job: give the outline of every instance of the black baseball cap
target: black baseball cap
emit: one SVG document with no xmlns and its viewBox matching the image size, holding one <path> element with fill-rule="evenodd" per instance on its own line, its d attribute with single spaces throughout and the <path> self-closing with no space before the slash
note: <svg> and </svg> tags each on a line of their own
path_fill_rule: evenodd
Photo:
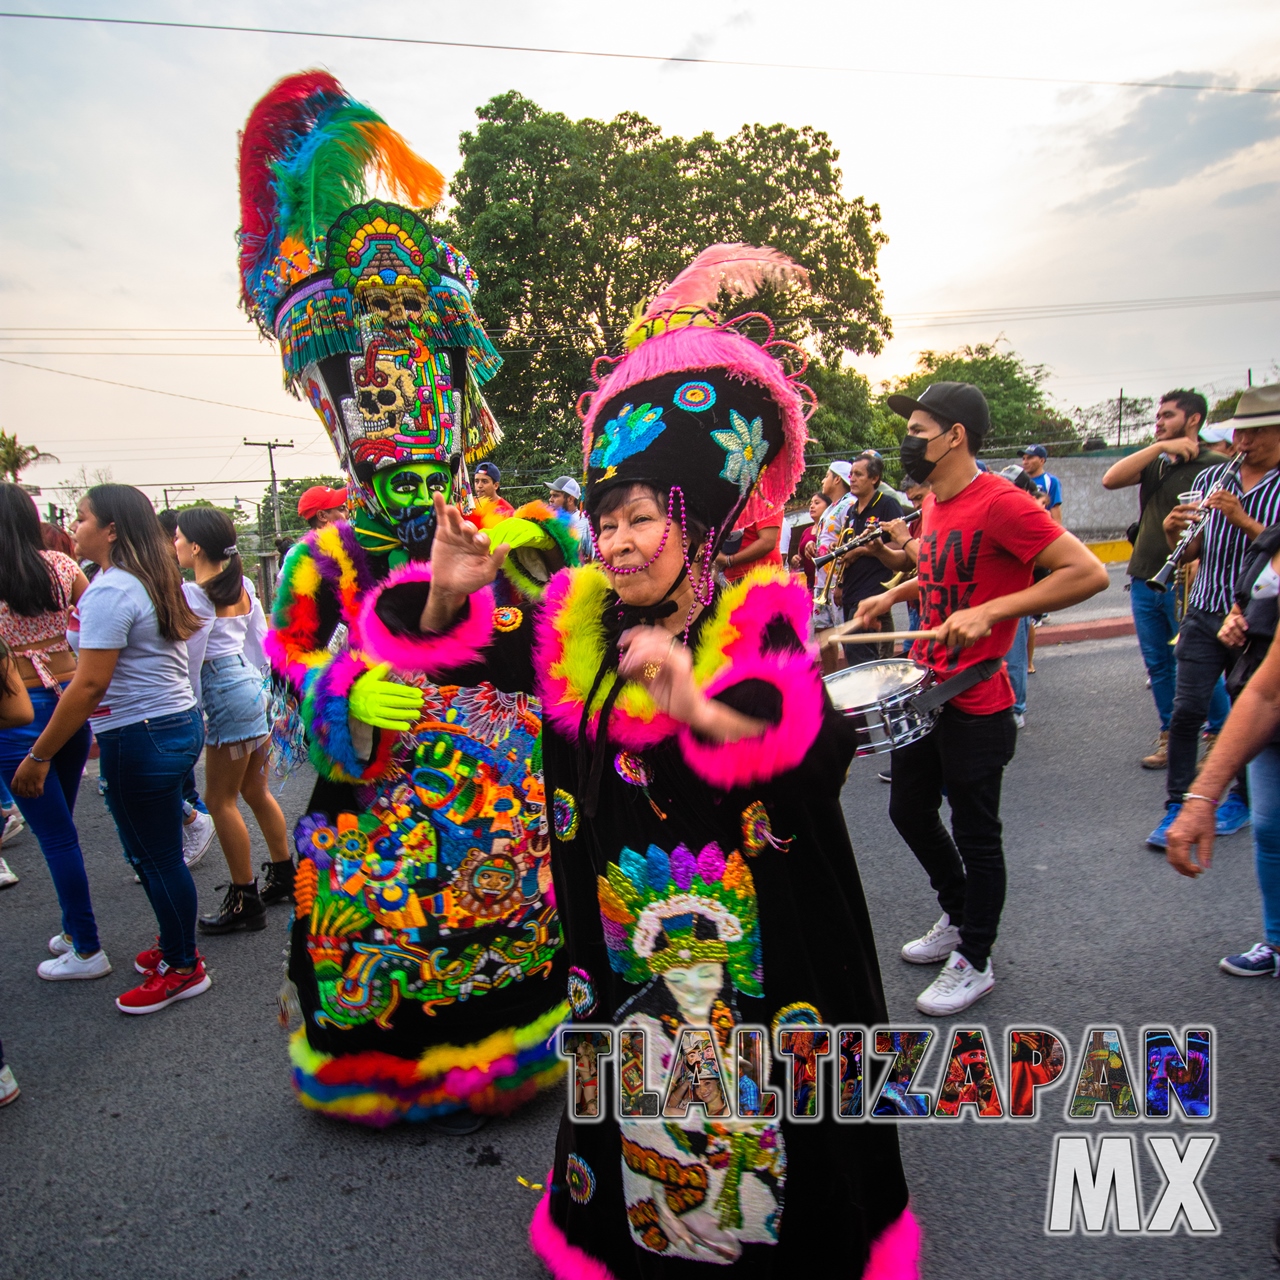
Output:
<svg viewBox="0 0 1280 1280">
<path fill-rule="evenodd" d="M 976 442 L 980 442 L 990 430 L 990 416 L 988 404 L 981 390 L 972 384 L 954 382 L 937 382 L 926 387 L 918 400 L 904 395 L 890 395 L 887 402 L 894 413 L 907 420 L 915 410 L 923 410 L 941 422 L 948 424 L 960 423 Z"/>
</svg>

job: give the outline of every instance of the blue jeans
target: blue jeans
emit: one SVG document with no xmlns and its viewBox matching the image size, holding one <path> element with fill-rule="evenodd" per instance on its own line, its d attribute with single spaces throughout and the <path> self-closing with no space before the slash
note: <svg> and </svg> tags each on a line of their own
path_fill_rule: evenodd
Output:
<svg viewBox="0 0 1280 1280">
<path fill-rule="evenodd" d="M 53 758 L 42 797 L 17 800 L 18 807 L 39 843 L 52 878 L 62 913 L 62 931 L 71 937 L 75 950 L 85 956 L 98 952 L 100 946 L 87 875 L 73 817 L 80 782 L 91 743 L 91 731 L 85 723 Z M 48 723 L 57 705 L 58 698 L 51 689 L 29 689 L 35 715 L 30 725 L 0 731 L 0 776 L 9 784 L 17 768 Z"/>
<path fill-rule="evenodd" d="M 6 811 L 13 808 L 15 801 L 3 779 L 4 778 L 0 778 L 0 807 Z"/>
<path fill-rule="evenodd" d="M 1159 716 L 1161 731 L 1167 731 L 1170 726 L 1176 688 L 1176 654 L 1173 642 L 1178 633 L 1174 591 L 1159 592 L 1140 579 L 1130 579 L 1131 608 L 1137 636 Z M 1214 688 L 1207 712 L 1207 724 L 1210 731 L 1217 734 L 1231 709 L 1223 680 L 1219 679 Z"/>
<path fill-rule="evenodd" d="M 1023 617 L 1019 619 L 1012 644 L 1006 656 L 1007 674 L 1013 688 L 1015 699 L 1012 709 L 1015 714 L 1025 714 L 1027 702 L 1028 652 L 1029 631 L 1032 625 L 1031 617 Z"/>
<path fill-rule="evenodd" d="M 920 630 L 920 613 L 917 605 L 908 603 L 907 609 L 908 625 L 907 630 Z M 908 656 L 915 641 L 906 640 L 902 642 L 902 656 Z"/>
<path fill-rule="evenodd" d="M 1249 787 L 1252 810 L 1256 873 L 1261 893 L 1263 918 L 1266 941 L 1280 948 L 1280 747 L 1269 745 L 1248 766 Z"/>
<path fill-rule="evenodd" d="M 127 858 L 137 871 L 159 924 L 161 951 L 170 967 L 187 968 L 196 962 L 197 895 L 192 877 L 183 860 L 183 785 L 203 746 L 204 732 L 200 711 L 195 708 L 100 732 L 101 774 L 106 786 L 105 795 Z"/>
</svg>

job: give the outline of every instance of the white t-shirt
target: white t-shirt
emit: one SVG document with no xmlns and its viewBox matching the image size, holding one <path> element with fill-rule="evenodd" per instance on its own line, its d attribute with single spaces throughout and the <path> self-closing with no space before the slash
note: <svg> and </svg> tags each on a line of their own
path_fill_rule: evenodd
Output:
<svg viewBox="0 0 1280 1280">
<path fill-rule="evenodd" d="M 155 608 L 142 582 L 127 571 L 114 567 L 102 570 L 91 582 L 78 603 L 80 650 L 119 650 L 118 660 L 110 684 L 90 723 L 95 733 L 123 727 L 143 720 L 181 712 L 197 705 L 188 676 L 187 645 L 164 639 L 159 632 Z"/>
<path fill-rule="evenodd" d="M 202 587 L 194 583 L 183 583 L 183 590 L 189 605 L 204 624 L 187 642 L 190 681 L 198 701 L 201 697 L 200 675 L 203 662 L 228 655 L 242 655 L 250 666 L 261 670 L 267 661 L 263 645 L 267 627 L 264 614 L 251 581 L 246 576 L 242 582 L 251 602 L 251 610 L 244 615 L 217 617 L 215 606 Z"/>
</svg>

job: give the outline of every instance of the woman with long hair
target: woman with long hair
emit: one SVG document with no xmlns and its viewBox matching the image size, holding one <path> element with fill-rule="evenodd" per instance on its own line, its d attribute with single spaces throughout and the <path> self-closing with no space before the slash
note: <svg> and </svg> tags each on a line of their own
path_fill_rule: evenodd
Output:
<svg viewBox="0 0 1280 1280">
<path fill-rule="evenodd" d="M 0 730 L 0 775 L 12 788 L 23 816 L 36 835 L 53 880 L 62 914 L 61 927 L 48 944 L 55 957 L 38 965 L 39 976 L 48 980 L 94 979 L 111 972 L 111 964 L 100 946 L 87 875 L 74 820 L 74 807 L 91 740 L 90 728 L 81 720 L 54 747 L 35 753 L 47 758 L 48 783 L 39 794 L 23 794 L 12 780 L 56 713 L 78 666 L 66 638 L 71 611 L 89 585 L 76 560 L 59 552 L 45 549 L 38 513 L 30 496 L 17 484 L 0 484 L 0 544 L 6 551 L 0 558 L 0 636 L 12 650 L 17 676 L 30 694 L 35 719 L 21 727 Z"/>
<path fill-rule="evenodd" d="M 187 640 L 201 628 L 182 591 L 180 574 L 148 498 L 131 486 L 109 484 L 92 487 L 79 502 L 74 535 L 77 554 L 101 569 L 79 600 L 80 662 L 55 711 L 13 776 L 12 789 L 19 798 L 43 795 L 54 756 L 89 722 L 99 740 L 106 799 L 126 855 L 141 880 L 159 924 L 159 946 L 141 951 L 134 963 L 144 982 L 116 999 L 122 1013 L 147 1014 L 202 993 L 211 985 L 195 945 L 197 904 L 194 882 L 182 856 L 183 782 L 204 744 L 203 725 L 188 675 Z"/>
<path fill-rule="evenodd" d="M 233 523 L 223 512 L 211 507 L 191 507 L 178 512 L 174 543 L 180 567 L 194 571 L 195 582 L 184 584 L 184 594 L 204 626 L 188 640 L 190 679 L 206 715 L 205 799 L 231 874 L 231 884 L 219 911 L 199 918 L 200 931 L 214 934 L 266 928 L 266 905 L 292 899 L 294 865 L 287 843 L 284 816 L 268 785 L 268 697 L 264 683 L 266 621 L 250 580 L 244 575 Z M 252 869 L 250 836 L 237 802 L 241 796 L 249 806 L 265 838 L 271 858 L 261 894 Z"/>
</svg>

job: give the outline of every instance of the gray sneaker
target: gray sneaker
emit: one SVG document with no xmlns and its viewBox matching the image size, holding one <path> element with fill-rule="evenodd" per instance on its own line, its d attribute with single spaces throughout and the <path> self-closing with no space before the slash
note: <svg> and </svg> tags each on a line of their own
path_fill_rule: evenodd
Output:
<svg viewBox="0 0 1280 1280">
<path fill-rule="evenodd" d="M 19 877 L 11 869 L 5 860 L 0 857 L 0 890 L 11 888 L 19 882 Z"/>
<path fill-rule="evenodd" d="M 912 964 L 931 964 L 945 961 L 960 944 L 960 930 L 950 924 L 949 915 L 944 913 L 926 934 L 905 944 L 901 949 L 902 958 Z"/>
<path fill-rule="evenodd" d="M 199 863 L 205 855 L 212 841 L 214 834 L 214 824 L 211 816 L 196 809 L 192 821 L 183 825 L 183 855 L 185 864 L 189 868 Z"/>
</svg>

